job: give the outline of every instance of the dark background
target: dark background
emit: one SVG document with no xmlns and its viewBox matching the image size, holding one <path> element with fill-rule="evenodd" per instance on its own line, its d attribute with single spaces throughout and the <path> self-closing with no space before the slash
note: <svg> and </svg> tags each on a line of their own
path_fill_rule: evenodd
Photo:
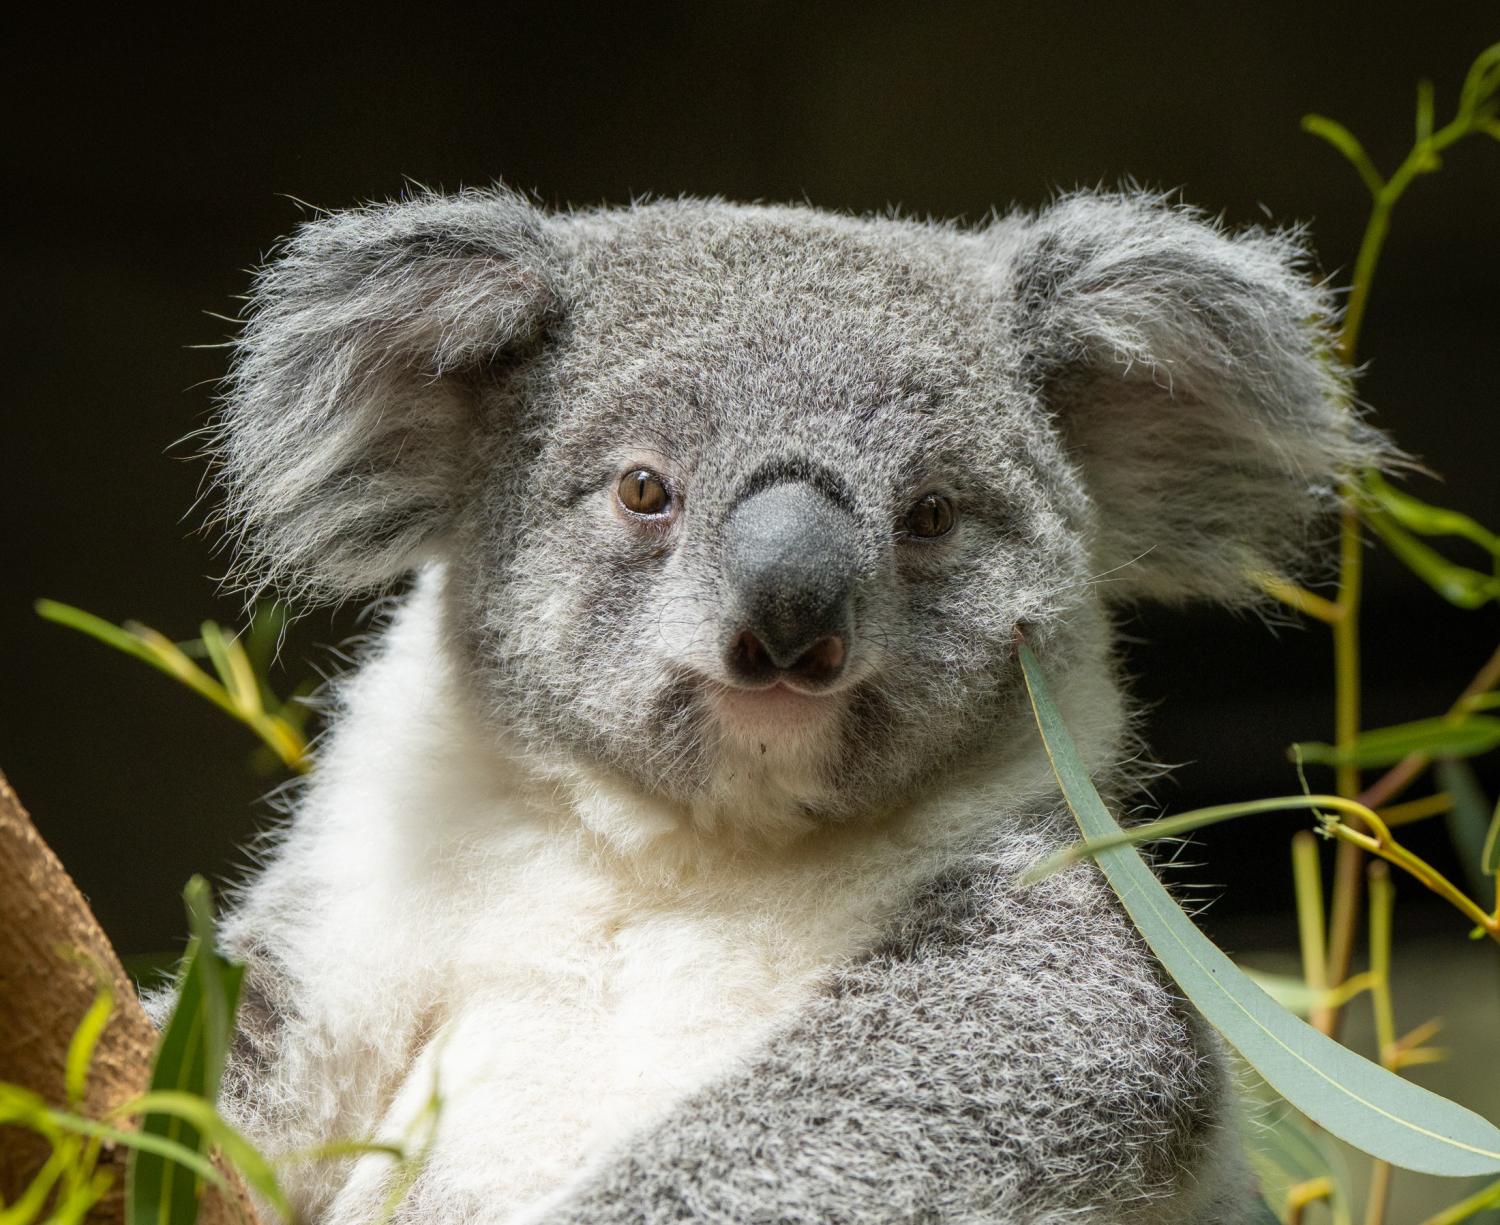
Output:
<svg viewBox="0 0 1500 1225">
<path fill-rule="evenodd" d="M 22 213 L 8 240 L 11 409 L 1 435 L 4 561 L 0 579 L 0 764 L 124 951 L 170 947 L 183 926 L 177 892 L 190 872 L 232 875 L 250 833 L 273 818 L 257 800 L 275 780 L 248 769 L 249 735 L 170 680 L 32 615 L 31 600 L 43 594 L 189 638 L 205 615 L 232 622 L 239 609 L 214 591 L 221 564 L 194 505 L 203 470 L 186 438 L 203 423 L 224 364 L 223 341 L 250 268 L 304 214 L 292 198 L 331 208 L 399 194 L 410 179 L 449 188 L 502 178 L 551 202 L 584 204 L 679 192 L 979 219 L 993 206 L 1042 204 L 1056 188 L 1134 179 L 1181 193 L 1234 222 L 1309 220 L 1326 269 L 1345 283 L 1365 216 L 1364 192 L 1349 167 L 1297 127 L 1309 109 L 1346 121 L 1388 172 L 1408 148 L 1415 79 L 1436 80 L 1440 123 L 1474 54 L 1500 36 L 1500 8 L 1490 2 L 1408 9 L 975 3 L 827 5 L 765 3 L 492 6 L 479 25 L 413 10 L 395 24 L 364 8 L 307 6 L 292 19 L 140 20 L 110 28 L 59 6 L 58 20 L 19 32 L 8 64 L 13 165 Z M 1495 365 L 1500 328 L 1500 146 L 1476 138 L 1401 204 L 1365 331 L 1363 395 L 1404 446 L 1447 478 L 1414 488 L 1493 524 L 1500 519 Z M 1145 610 L 1129 619 L 1130 658 L 1157 757 L 1186 764 L 1156 794 L 1173 809 L 1296 789 L 1281 750 L 1293 738 L 1328 738 L 1330 655 L 1322 627 L 1281 628 L 1211 610 Z M 1372 550 L 1366 633 L 1368 725 L 1439 713 L 1496 643 L 1497 612 L 1458 613 Z M 1238 946 L 1290 939 L 1286 832 L 1307 822 L 1288 816 L 1217 828 L 1192 853 L 1211 931 Z M 326 671 L 355 621 L 351 610 L 302 620 L 286 652 L 293 681 L 311 660 Z M 1462 940 L 1462 921 L 1403 881 L 1403 911 Z M 1442 857 L 1442 830 L 1415 831 L 1417 849 Z"/>
</svg>

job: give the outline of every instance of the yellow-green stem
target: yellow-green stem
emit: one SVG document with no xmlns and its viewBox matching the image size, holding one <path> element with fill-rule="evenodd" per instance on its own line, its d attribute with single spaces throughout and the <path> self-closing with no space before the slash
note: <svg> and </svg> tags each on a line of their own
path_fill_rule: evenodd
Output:
<svg viewBox="0 0 1500 1225">
<path fill-rule="evenodd" d="M 1295 894 L 1304 977 L 1309 988 L 1319 992 L 1327 991 L 1324 907 L 1318 840 L 1310 831 L 1302 830 L 1292 837 L 1292 848 Z"/>
<path fill-rule="evenodd" d="M 1394 1070 L 1397 1039 L 1390 979 L 1394 894 L 1394 889 L 1387 866 L 1378 861 L 1370 864 L 1368 870 L 1369 910 L 1370 969 L 1373 979 L 1371 995 L 1380 1060 L 1389 1069 Z"/>
<path fill-rule="evenodd" d="M 1394 892 L 1388 868 L 1383 862 L 1375 861 L 1368 868 L 1371 997 L 1380 1063 L 1389 1070 L 1396 1071 L 1398 1057 L 1397 1040 L 1390 977 Z M 1388 1162 L 1377 1160 L 1372 1167 L 1367 1202 L 1365 1225 L 1384 1225 L 1392 1170 Z"/>
<path fill-rule="evenodd" d="M 1372 1164 L 1364 1225 L 1384 1225 L 1388 1201 L 1392 1168 L 1388 1162 L 1377 1160 Z"/>
<path fill-rule="evenodd" d="M 1340 545 L 1339 619 L 1331 624 L 1334 649 L 1335 697 L 1335 744 L 1349 749 L 1358 737 L 1360 718 L 1359 612 L 1362 581 L 1362 541 L 1354 488 L 1348 485 L 1345 489 Z M 1328 986 L 1337 986 L 1349 976 L 1360 907 L 1363 855 L 1357 844 L 1342 841 L 1336 854 L 1327 963 Z M 1336 771 L 1336 792 L 1351 800 L 1360 793 L 1359 768 L 1347 764 Z M 1317 1028 L 1330 1036 L 1336 1036 L 1342 1010 L 1336 1007 L 1320 1010 L 1312 1019 Z"/>
</svg>

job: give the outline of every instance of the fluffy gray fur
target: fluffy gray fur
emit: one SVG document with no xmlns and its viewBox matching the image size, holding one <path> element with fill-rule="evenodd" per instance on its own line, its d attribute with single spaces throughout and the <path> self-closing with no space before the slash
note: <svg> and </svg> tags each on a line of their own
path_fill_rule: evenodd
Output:
<svg viewBox="0 0 1500 1225">
<path fill-rule="evenodd" d="M 329 600 L 380 587 L 429 559 L 444 564 L 445 642 L 473 711 L 542 776 L 586 766 L 684 814 L 707 838 L 740 839 L 748 822 L 854 822 L 928 796 L 1001 744 L 1034 736 L 1011 650 L 1019 626 L 1058 675 L 1099 665 L 1101 704 L 1118 700 L 1107 676 L 1109 606 L 1136 598 L 1255 601 L 1254 573 L 1294 571 L 1342 473 L 1381 458 L 1382 441 L 1354 418 L 1328 340 L 1334 308 L 1293 233 L 1227 232 L 1194 211 L 1145 196 L 1081 194 L 977 228 L 690 200 L 554 215 L 498 189 L 355 210 L 304 225 L 260 278 L 219 425 L 216 459 L 246 583 Z M 1014 876 L 1071 831 L 1044 806 L 1027 823 L 993 826 L 977 811 L 968 856 L 894 909 L 884 936 L 843 965 L 746 1068 L 697 1093 L 602 1167 L 549 1221 L 1237 1221 L 1247 1188 L 1227 1150 L 1226 1093 L 1217 1047 L 1171 992 L 1097 876 L 1083 868 L 1022 892 Z M 715 733 L 704 689 L 734 625 L 719 546 L 728 512 L 750 482 L 793 478 L 837 489 L 859 528 L 850 687 L 835 741 L 804 761 L 746 759 Z M 296 899 L 256 908 L 253 885 L 235 931 L 250 965 L 251 1011 L 231 1078 L 242 1115 L 265 1119 L 256 1092 L 295 1051 L 299 983 L 274 952 Z M 596 510 L 630 456 L 653 455 L 684 508 L 669 528 L 629 531 Z M 904 508 L 931 489 L 955 498 L 960 524 L 939 542 L 903 536 Z M 425 1179 L 401 1211 L 405 1220 L 484 1220 L 484 1209 Z"/>
</svg>

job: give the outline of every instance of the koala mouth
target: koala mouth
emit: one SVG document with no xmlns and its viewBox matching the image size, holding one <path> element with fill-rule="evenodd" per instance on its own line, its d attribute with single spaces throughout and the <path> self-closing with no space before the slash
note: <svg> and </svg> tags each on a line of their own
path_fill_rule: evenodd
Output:
<svg viewBox="0 0 1500 1225">
<path fill-rule="evenodd" d="M 709 700 L 723 730 L 731 735 L 738 733 L 754 734 L 762 744 L 769 739 L 780 742 L 793 737 L 804 736 L 836 717 L 845 704 L 839 692 L 807 692 L 783 681 L 767 686 L 751 688 L 723 685 L 714 685 Z"/>
</svg>

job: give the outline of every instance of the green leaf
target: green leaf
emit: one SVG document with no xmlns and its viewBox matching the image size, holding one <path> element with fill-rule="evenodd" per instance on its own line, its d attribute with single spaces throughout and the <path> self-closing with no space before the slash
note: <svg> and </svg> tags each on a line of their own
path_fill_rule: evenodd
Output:
<svg viewBox="0 0 1500 1225">
<path fill-rule="evenodd" d="M 1393 515 L 1373 505 L 1363 507 L 1363 517 L 1401 561 L 1440 596 L 1457 607 L 1472 610 L 1500 597 L 1500 578 L 1452 562 L 1418 540 L 1398 524 Z"/>
<path fill-rule="evenodd" d="M 199 876 L 190 881 L 184 893 L 194 934 L 187 952 L 178 1001 L 161 1037 L 149 1086 L 153 1093 L 172 1092 L 194 1095 L 206 1104 L 215 1101 L 238 999 L 244 967 L 229 963 L 214 949 L 212 912 L 207 885 Z M 127 1166 L 126 1225 L 191 1225 L 196 1220 L 201 1171 L 158 1153 L 133 1150 Z M 150 1109 L 141 1120 L 140 1134 L 160 1137 L 197 1153 L 205 1152 L 205 1135 L 183 1114 Z"/>
<path fill-rule="evenodd" d="M 1259 987 L 1277 1003 L 1299 1017 L 1306 1017 L 1324 1002 L 1328 993 L 1312 988 L 1299 976 L 1262 971 L 1240 966 L 1241 971 L 1248 979 Z"/>
<path fill-rule="evenodd" d="M 1033 884 L 1072 864 L 1095 856 L 1102 849 L 1176 837 L 1213 824 L 1243 816 L 1302 809 L 1315 810 L 1337 804 L 1337 797 L 1297 795 L 1234 803 L 1199 809 L 1118 830 L 1115 834 L 1099 839 L 1086 839 L 1058 850 L 1027 869 L 1020 878 L 1021 884 Z"/>
<path fill-rule="evenodd" d="M 1466 876 L 1471 894 L 1483 908 L 1492 908 L 1495 897 L 1495 859 L 1500 856 L 1497 833 L 1500 828 L 1500 803 L 1492 810 L 1472 768 L 1467 762 L 1456 760 L 1440 760 L 1435 768 L 1439 786 L 1452 798 L 1453 806 L 1445 816 L 1448 832 Z"/>
<path fill-rule="evenodd" d="M 1500 874 L 1500 800 L 1497 801 L 1483 849 L 1482 868 L 1485 873 L 1492 876 Z"/>
<path fill-rule="evenodd" d="M 97 986 L 94 999 L 72 1035 L 66 1057 L 65 1072 L 65 1087 L 67 1102 L 77 1108 L 84 1100 L 88 1077 L 97 1043 L 113 1012 L 115 1000 L 112 984 L 102 968 L 95 964 Z"/>
<path fill-rule="evenodd" d="M 1414 753 L 1437 757 L 1457 758 L 1474 756 L 1500 746 L 1500 718 L 1483 715 L 1471 715 L 1460 719 L 1438 717 L 1372 730 L 1361 734 L 1348 750 L 1318 742 L 1303 742 L 1293 746 L 1293 753 L 1300 752 L 1304 761 L 1316 764 L 1375 767 L 1393 764 Z"/>
<path fill-rule="evenodd" d="M 1374 470 L 1363 474 L 1362 486 L 1367 496 L 1386 512 L 1402 527 L 1422 535 L 1459 537 L 1469 540 L 1495 557 L 1500 557 L 1500 537 L 1463 513 L 1427 503 L 1396 487 Z"/>
<path fill-rule="evenodd" d="M 1487 47 L 1478 55 L 1468 71 L 1460 92 L 1460 108 L 1463 113 L 1472 114 L 1481 110 L 1500 90 L 1500 41 Z"/>
<path fill-rule="evenodd" d="M 1166 970 L 1204 1016 L 1283 1098 L 1326 1130 L 1375 1157 L 1407 1169 L 1448 1176 L 1500 1173 L 1500 1129 L 1472 1112 L 1415 1085 L 1355 1054 L 1288 1013 L 1257 987 L 1195 927 L 1134 849 L 1118 847 L 1101 851 L 1096 860 L 1140 932 Z M 1054 703 L 1039 664 L 1029 645 L 1020 645 L 1020 660 L 1043 741 L 1063 794 L 1087 839 L 1105 838 L 1120 832 L 1093 786 Z"/>
<path fill-rule="evenodd" d="M 1384 181 L 1374 166 L 1359 140 L 1344 126 L 1331 118 L 1316 114 L 1303 115 L 1301 123 L 1303 130 L 1324 140 L 1340 152 L 1354 167 L 1372 195 L 1377 195 L 1384 186 Z"/>
<path fill-rule="evenodd" d="M 275 711 L 283 708 L 256 672 L 244 647 L 214 622 L 203 623 L 203 638 L 189 648 L 200 648 L 218 673 L 218 679 L 197 666 L 184 648 L 151 628 L 132 622 L 119 627 L 74 607 L 51 600 L 38 600 L 34 607 L 41 617 L 85 633 L 170 675 L 250 728 L 270 747 L 284 765 L 301 773 L 309 768 L 306 743 L 299 729 L 306 712 L 292 708 L 290 719 L 267 713 L 268 706 Z"/>
<path fill-rule="evenodd" d="M 152 666 L 186 685 L 228 713 L 238 716 L 238 712 L 228 694 L 220 684 L 196 666 L 178 646 L 155 631 L 143 626 L 118 626 L 75 607 L 48 599 L 35 601 L 35 611 L 45 619 L 78 631 Z"/>
<path fill-rule="evenodd" d="M 121 1112 L 133 1114 L 145 1112 L 149 1115 L 165 1115 L 183 1122 L 196 1134 L 204 1137 L 209 1146 L 218 1147 L 253 1187 L 287 1219 L 292 1215 L 291 1207 L 280 1187 L 271 1164 L 251 1143 L 225 1120 L 209 1100 L 188 1092 L 154 1090 L 126 1104 Z M 177 1225 L 176 1218 L 172 1218 L 172 1225 Z"/>
</svg>

